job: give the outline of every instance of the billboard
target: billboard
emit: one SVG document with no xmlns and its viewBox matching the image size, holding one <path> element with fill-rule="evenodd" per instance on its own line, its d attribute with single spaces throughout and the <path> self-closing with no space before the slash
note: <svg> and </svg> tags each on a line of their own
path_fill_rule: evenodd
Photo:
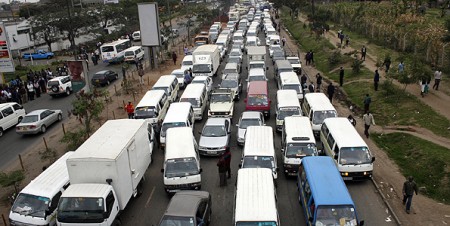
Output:
<svg viewBox="0 0 450 226">
<path fill-rule="evenodd" d="M 3 23 L 0 23 L 0 72 L 13 72 L 15 71 L 14 64 L 10 50 L 8 40 L 6 35 L 6 31 L 5 27 Z"/>
<path fill-rule="evenodd" d="M 160 32 L 159 21 L 158 7 L 157 3 L 152 2 L 152 3 L 138 3 L 138 9 L 140 28 L 142 46 L 160 46 L 161 44 Z"/>
<path fill-rule="evenodd" d="M 86 63 L 85 61 L 77 60 L 69 60 L 71 61 L 67 61 L 67 63 L 69 71 L 70 76 L 72 81 L 73 91 L 76 92 L 82 89 L 86 84 L 86 77 L 85 68 L 83 64 L 87 64 Z"/>
</svg>

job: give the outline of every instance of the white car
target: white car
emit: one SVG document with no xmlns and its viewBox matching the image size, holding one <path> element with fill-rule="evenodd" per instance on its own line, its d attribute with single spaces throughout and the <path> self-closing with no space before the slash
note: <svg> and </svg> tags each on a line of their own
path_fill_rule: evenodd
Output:
<svg viewBox="0 0 450 226">
<path fill-rule="evenodd" d="M 299 58 L 300 57 L 294 56 L 290 56 L 286 57 L 286 61 L 287 59 L 291 64 L 292 67 L 297 74 L 300 75 L 302 74 L 302 69 L 301 69 L 302 67 L 301 62 Z"/>
<path fill-rule="evenodd" d="M 264 122 L 264 117 L 262 113 L 263 112 L 251 111 L 244 111 L 241 115 L 239 122 L 236 126 L 238 127 L 237 136 L 237 144 L 243 146 L 245 141 L 245 136 L 246 130 L 248 126 L 261 126 L 265 125 Z"/>
<path fill-rule="evenodd" d="M 208 94 L 210 92 L 212 88 L 213 82 L 212 78 L 208 76 L 197 76 L 190 82 L 193 84 L 197 83 L 204 84 L 205 84 Z"/>
<path fill-rule="evenodd" d="M 186 55 L 183 59 L 183 60 L 181 64 L 181 69 L 186 70 L 191 69 L 192 71 L 193 63 L 193 56 L 191 55 Z"/>
<path fill-rule="evenodd" d="M 273 57 L 273 52 L 276 51 L 284 51 L 282 47 L 280 46 L 282 45 L 270 45 L 269 48 L 269 53 L 270 57 Z"/>
<path fill-rule="evenodd" d="M 41 110 L 36 110 L 31 112 L 26 115 L 16 127 L 16 132 L 22 135 L 26 134 L 30 134 L 45 133 L 48 127 L 54 123 L 62 120 L 62 110 L 55 110 L 43 109 Z"/>
<path fill-rule="evenodd" d="M 242 63 L 243 54 L 241 50 L 242 49 L 232 49 L 229 54 L 228 53 L 229 58 L 239 58 L 240 62 Z"/>
<path fill-rule="evenodd" d="M 184 88 L 186 85 L 188 81 L 185 80 L 185 73 L 190 73 L 186 70 L 180 69 L 176 69 L 171 72 L 171 75 L 175 75 L 176 77 L 180 88 Z"/>
<path fill-rule="evenodd" d="M 203 128 L 199 141 L 199 154 L 203 155 L 214 156 L 221 156 L 229 147 L 230 136 L 231 128 L 231 122 L 229 118 L 208 118 Z"/>
<path fill-rule="evenodd" d="M 14 102 L 7 102 L 9 103 L 4 103 L 0 104 L 0 137 L 3 135 L 6 130 L 12 127 L 21 122 L 21 120 L 25 117 L 26 113 L 25 110 L 22 105 L 19 104 Z"/>
<path fill-rule="evenodd" d="M 246 81 L 247 81 L 247 91 L 250 83 L 250 82 L 255 81 L 266 81 L 268 80 L 265 73 L 265 70 L 261 68 L 254 68 L 249 70 L 248 77 Z"/>
</svg>

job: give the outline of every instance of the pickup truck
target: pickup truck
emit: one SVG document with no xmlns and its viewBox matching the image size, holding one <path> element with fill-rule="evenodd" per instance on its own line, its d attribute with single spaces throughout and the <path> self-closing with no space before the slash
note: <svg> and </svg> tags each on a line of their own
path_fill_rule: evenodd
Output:
<svg viewBox="0 0 450 226">
<path fill-rule="evenodd" d="M 27 60 L 31 60 L 32 57 L 33 61 L 35 59 L 50 59 L 54 57 L 54 53 L 52 52 L 47 52 L 43 50 L 38 50 L 37 52 L 33 53 L 24 53 L 22 57 L 23 59 Z"/>
</svg>

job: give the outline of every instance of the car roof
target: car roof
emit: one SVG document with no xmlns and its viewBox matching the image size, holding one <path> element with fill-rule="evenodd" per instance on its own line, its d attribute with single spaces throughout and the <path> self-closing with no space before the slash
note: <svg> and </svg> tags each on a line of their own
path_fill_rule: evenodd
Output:
<svg viewBox="0 0 450 226">
<path fill-rule="evenodd" d="M 64 78 L 69 77 L 68 75 L 66 76 L 59 76 L 51 79 L 48 81 L 59 81 Z"/>
<path fill-rule="evenodd" d="M 4 107 L 10 107 L 14 105 L 15 104 L 19 104 L 15 102 L 9 102 L 7 103 L 1 103 L 0 105 L 0 109 Z"/>
<path fill-rule="evenodd" d="M 28 113 L 26 116 L 33 115 L 39 115 L 43 112 L 47 110 L 50 110 L 48 109 L 38 109 L 40 110 L 35 110 Z"/>
<path fill-rule="evenodd" d="M 94 74 L 103 74 L 109 71 L 110 70 L 101 70 L 103 71 L 99 71 Z"/>
<path fill-rule="evenodd" d="M 268 94 L 267 85 L 267 81 L 251 81 L 253 82 L 249 82 L 248 95 L 249 95 Z"/>
<path fill-rule="evenodd" d="M 201 81 L 208 80 L 206 79 L 210 76 L 195 76 L 193 80 L 194 81 Z"/>
<path fill-rule="evenodd" d="M 172 198 L 169 204 L 165 213 L 166 216 L 177 216 L 194 217 L 196 214 L 198 204 L 200 203 L 202 199 L 209 199 L 210 196 L 208 192 L 204 191 L 178 191 Z"/>
<path fill-rule="evenodd" d="M 261 113 L 257 111 L 244 111 L 242 114 L 241 118 L 261 118 Z"/>
<path fill-rule="evenodd" d="M 239 78 L 239 74 L 235 73 L 227 73 L 223 79 L 222 78 L 222 82 L 224 80 L 237 80 Z"/>
<path fill-rule="evenodd" d="M 224 125 L 226 120 L 228 119 L 224 118 L 208 118 L 205 124 L 205 126 L 210 125 Z"/>
</svg>

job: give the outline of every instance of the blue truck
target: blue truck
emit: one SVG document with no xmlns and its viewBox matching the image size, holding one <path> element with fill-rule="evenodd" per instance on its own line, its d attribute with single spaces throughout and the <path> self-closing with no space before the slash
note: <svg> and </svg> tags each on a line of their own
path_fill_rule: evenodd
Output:
<svg viewBox="0 0 450 226">
<path fill-rule="evenodd" d="M 34 59 L 32 60 L 39 59 L 50 59 L 54 57 L 54 53 L 52 52 L 47 52 L 43 50 L 38 50 L 37 52 L 33 53 L 24 53 L 22 57 L 22 58 L 26 60 L 29 60 Z"/>
</svg>

